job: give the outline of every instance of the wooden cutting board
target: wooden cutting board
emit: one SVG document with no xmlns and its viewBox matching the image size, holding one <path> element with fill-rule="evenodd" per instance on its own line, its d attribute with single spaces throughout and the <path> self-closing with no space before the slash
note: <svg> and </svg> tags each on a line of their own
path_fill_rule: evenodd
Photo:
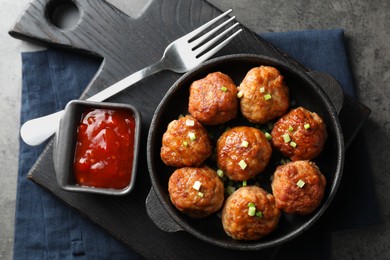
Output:
<svg viewBox="0 0 390 260">
<path fill-rule="evenodd" d="M 33 0 L 26 8 L 16 22 L 10 33 L 13 37 L 74 50 L 103 58 L 102 66 L 88 86 L 81 98 L 84 99 L 125 77 L 130 74 L 155 62 L 161 57 L 164 49 L 172 41 L 217 16 L 221 11 L 204 0 L 170 0 L 164 1 L 158 0 L 152 1 L 146 10 L 136 19 L 130 17 L 111 5 L 102 0 L 73 0 L 81 15 L 77 24 L 72 29 L 60 29 L 51 22 L 51 12 L 57 8 L 56 1 L 44 0 Z M 53 145 L 51 141 L 29 173 L 31 179 L 106 230 L 116 238 L 146 258 L 176 259 L 191 258 L 233 258 L 238 256 L 233 251 L 213 246 L 198 239 L 184 232 L 168 233 L 161 230 L 151 221 L 146 212 L 145 202 L 151 187 L 146 160 L 146 146 L 141 146 L 136 187 L 132 193 L 123 197 L 115 197 L 65 192 L 57 185 L 54 170 L 52 154 Z M 146 144 L 149 125 L 155 109 L 167 90 L 181 75 L 167 71 L 163 71 L 140 82 L 110 99 L 108 101 L 129 103 L 139 108 L 142 118 L 142 126 L 141 143 Z M 243 26 L 244 32 L 215 56 L 238 53 L 255 53 L 269 56 L 294 65 L 299 69 L 309 71 L 285 55 L 254 33 Z M 354 137 L 362 122 L 368 115 L 369 111 L 358 103 L 347 97 L 340 115 L 343 128 L 348 143 Z M 268 250 L 239 252 L 240 257 L 253 258 L 261 256 L 266 257 L 274 253 L 277 248 Z M 164 212 L 159 213 L 164 217 Z"/>
</svg>

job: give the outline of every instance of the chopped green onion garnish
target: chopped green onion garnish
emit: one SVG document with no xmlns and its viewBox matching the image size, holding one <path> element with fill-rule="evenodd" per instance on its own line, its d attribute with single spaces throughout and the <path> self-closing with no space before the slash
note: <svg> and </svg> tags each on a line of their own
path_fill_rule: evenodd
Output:
<svg viewBox="0 0 390 260">
<path fill-rule="evenodd" d="M 264 99 L 267 100 L 271 99 L 272 98 L 271 94 L 266 94 L 265 96 L 264 94 Z"/>
<path fill-rule="evenodd" d="M 260 93 L 264 93 L 265 92 L 265 88 L 263 87 L 260 88 Z"/>
<path fill-rule="evenodd" d="M 183 141 L 183 146 L 188 146 L 188 142 L 187 141 Z"/>
<path fill-rule="evenodd" d="M 239 98 L 242 98 L 244 93 L 242 93 L 244 92 L 240 90 L 237 94 L 238 99 Z"/>
<path fill-rule="evenodd" d="M 265 136 L 267 140 L 271 140 L 272 138 L 271 134 L 270 134 L 267 132 L 265 132 Z"/>
<path fill-rule="evenodd" d="M 204 193 L 202 192 L 198 192 L 198 196 L 203 198 L 204 197 Z"/>
<path fill-rule="evenodd" d="M 246 162 L 243 160 L 241 160 L 238 164 L 243 171 L 247 166 Z"/>
<path fill-rule="evenodd" d="M 247 186 L 247 181 L 245 180 L 243 181 L 242 182 L 242 186 L 245 187 Z"/>
<path fill-rule="evenodd" d="M 290 147 L 291 146 L 295 148 L 297 145 L 295 142 L 291 141 L 290 143 Z"/>
<path fill-rule="evenodd" d="M 227 88 L 224 86 L 222 86 L 221 89 L 224 93 L 225 92 L 227 91 Z"/>
<path fill-rule="evenodd" d="M 217 171 L 217 175 L 222 178 L 224 175 L 224 174 L 223 170 L 219 169 Z"/>
<path fill-rule="evenodd" d="M 235 189 L 235 187 L 233 186 L 227 186 L 226 191 L 227 189 L 227 192 L 229 195 L 233 193 L 234 193 Z"/>
<path fill-rule="evenodd" d="M 249 207 L 248 211 L 248 215 L 251 216 L 255 216 L 256 212 L 256 208 L 254 207 Z"/>
<path fill-rule="evenodd" d="M 256 217 L 262 218 L 263 216 L 263 215 L 262 211 L 257 211 L 256 213 Z"/>
<path fill-rule="evenodd" d="M 198 191 L 199 191 L 199 190 L 201 186 L 201 182 L 199 181 L 195 181 L 193 185 L 193 188 Z"/>
<path fill-rule="evenodd" d="M 191 131 L 188 135 L 191 141 L 192 139 L 192 141 L 196 140 L 196 134 L 192 132 Z"/>
<path fill-rule="evenodd" d="M 294 130 L 292 126 L 289 126 L 288 130 L 291 132 Z"/>
<path fill-rule="evenodd" d="M 188 126 L 194 126 L 195 122 L 195 121 L 190 119 L 186 119 L 185 125 L 186 124 Z"/>
<path fill-rule="evenodd" d="M 306 183 L 302 180 L 300 178 L 296 184 L 299 188 L 303 188 L 303 187 L 305 184 Z"/>
<path fill-rule="evenodd" d="M 241 146 L 244 147 L 248 147 L 249 143 L 246 141 L 242 141 Z"/>
<path fill-rule="evenodd" d="M 288 134 L 284 134 L 283 137 L 284 141 L 286 142 L 290 142 L 291 140 L 290 136 Z"/>
<path fill-rule="evenodd" d="M 255 204 L 253 202 L 249 202 L 248 205 L 248 207 L 255 207 Z"/>
<path fill-rule="evenodd" d="M 305 130 L 306 129 L 309 129 L 310 128 L 310 124 L 308 123 L 304 125 Z"/>
</svg>

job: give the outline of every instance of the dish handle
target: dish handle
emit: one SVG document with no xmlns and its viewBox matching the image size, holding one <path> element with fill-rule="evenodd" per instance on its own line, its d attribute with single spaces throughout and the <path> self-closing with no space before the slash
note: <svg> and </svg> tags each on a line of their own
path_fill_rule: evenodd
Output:
<svg viewBox="0 0 390 260">
<path fill-rule="evenodd" d="M 166 232 L 174 232 L 183 231 L 184 229 L 173 220 L 166 211 L 160 201 L 157 197 L 153 187 L 150 190 L 148 195 L 146 199 L 146 207 L 147 213 L 150 219 L 155 223 L 157 227 Z"/>
<path fill-rule="evenodd" d="M 330 75 L 326 73 L 315 71 L 313 71 L 308 72 L 308 73 L 311 78 L 322 88 L 332 103 L 334 107 L 338 114 L 340 113 L 342 106 L 343 108 L 344 98 L 344 94 L 342 89 L 338 81 Z"/>
<path fill-rule="evenodd" d="M 346 149 L 347 149 L 354 139 L 371 113 L 371 109 L 362 104 L 354 98 L 344 93 L 338 81 L 330 75 L 326 73 L 315 71 L 307 72 L 311 78 L 321 87 L 329 98 L 339 116 L 341 126 L 343 133 L 345 145 Z"/>
</svg>

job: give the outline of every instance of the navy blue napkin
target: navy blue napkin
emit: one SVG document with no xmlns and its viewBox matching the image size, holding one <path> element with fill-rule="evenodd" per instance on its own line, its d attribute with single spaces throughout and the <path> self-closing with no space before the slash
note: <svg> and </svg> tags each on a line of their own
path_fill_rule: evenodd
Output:
<svg viewBox="0 0 390 260">
<path fill-rule="evenodd" d="M 20 141 L 20 148 L 16 211 L 14 247 L 14 259 L 136 259 L 137 255 L 113 238 L 106 232 L 70 208 L 61 201 L 26 178 L 27 173 L 33 165 L 44 148 L 46 143 L 36 147 L 31 147 Z M 29 119 L 48 114 L 63 109 L 68 101 L 79 97 L 100 66 L 100 60 L 82 56 L 67 52 L 49 49 L 50 50 L 22 54 L 22 99 L 21 124 Z"/>
<path fill-rule="evenodd" d="M 351 72 L 348 61 L 348 56 L 345 48 L 344 35 L 344 31 L 341 29 L 335 29 L 331 30 L 310 30 L 297 32 L 263 33 L 260 34 L 262 37 L 286 53 L 292 58 L 296 60 L 308 68 L 314 70 L 328 73 L 338 80 L 345 93 L 351 96 L 355 96 L 355 89 Z"/>
<path fill-rule="evenodd" d="M 106 232 L 88 220 L 43 189 L 26 178 L 27 173 L 33 165 L 44 148 L 46 144 L 36 147 L 29 147 L 21 141 L 20 148 L 15 227 L 14 250 L 14 259 L 134 259 L 140 257 L 117 241 Z M 69 100 L 78 98 L 96 72 L 100 64 L 100 60 L 63 51 L 50 49 L 43 51 L 22 54 L 23 76 L 21 122 L 62 109 Z M 326 217 L 299 238 L 287 243 L 279 252 L 275 254 L 275 258 L 283 257 L 287 252 L 291 258 L 296 249 L 303 246 L 298 242 L 304 240 L 313 241 L 314 246 L 303 253 L 311 257 L 313 252 L 321 254 L 324 260 L 330 257 L 330 233 L 322 231 L 324 226 L 326 230 L 345 228 L 355 228 L 375 224 L 379 221 L 375 200 L 375 192 L 370 181 L 370 165 L 366 164 L 361 167 L 346 167 L 346 171 L 354 171 L 352 183 L 356 183 L 359 187 L 351 191 L 349 185 L 341 185 L 340 189 L 345 189 L 349 196 L 355 196 L 349 199 L 340 191 L 341 198 L 336 200 L 337 210 L 330 209 L 328 215 L 335 211 L 336 218 L 331 221 Z M 312 69 L 329 73 L 340 82 L 345 92 L 351 95 L 355 94 L 344 43 L 343 30 L 322 30 L 282 33 L 266 33 L 261 36 L 306 66 Z M 372 205 L 367 208 L 371 215 L 363 211 L 351 213 L 356 204 L 366 203 Z M 363 170 L 366 176 L 361 179 L 355 180 Z M 358 201 L 350 206 L 352 200 Z M 344 210 L 340 210 L 339 206 L 343 206 Z M 364 187 L 359 186 L 363 181 Z M 357 193 L 364 193 L 356 197 Z"/>
</svg>

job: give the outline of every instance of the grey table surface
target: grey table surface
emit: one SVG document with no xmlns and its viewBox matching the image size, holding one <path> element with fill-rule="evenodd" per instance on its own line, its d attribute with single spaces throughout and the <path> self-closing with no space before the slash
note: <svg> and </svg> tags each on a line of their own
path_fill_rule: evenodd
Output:
<svg viewBox="0 0 390 260">
<path fill-rule="evenodd" d="M 364 104 L 373 110 L 362 130 L 368 141 L 369 159 L 372 163 L 376 189 L 384 222 L 377 226 L 337 232 L 332 235 L 332 259 L 390 259 L 390 174 L 389 160 L 390 152 L 390 0 L 334 0 L 326 1 L 304 0 L 291 1 L 279 0 L 208 0 L 213 4 L 223 10 L 232 8 L 237 19 L 255 32 L 276 32 L 315 29 L 345 28 L 346 43 L 359 99 Z M 0 163 L 1 167 L 0 178 L 0 259 L 12 259 L 13 239 L 19 138 L 19 120 L 21 93 L 21 52 L 39 50 L 43 47 L 11 38 L 7 33 L 29 0 L 2 0 L 2 7 L 0 11 L 0 108 Z M 134 16 L 147 5 L 147 1 L 108 0 L 129 15 Z"/>
</svg>

